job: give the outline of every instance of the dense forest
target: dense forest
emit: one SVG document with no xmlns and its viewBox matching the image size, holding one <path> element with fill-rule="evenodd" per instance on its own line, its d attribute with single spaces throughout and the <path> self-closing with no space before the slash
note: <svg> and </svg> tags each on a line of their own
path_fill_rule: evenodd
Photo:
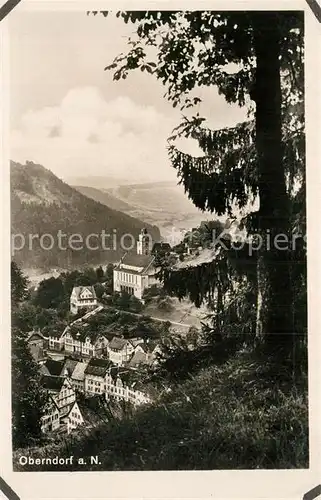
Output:
<svg viewBox="0 0 321 500">
<path fill-rule="evenodd" d="M 11 162 L 11 194 L 12 242 L 15 261 L 25 268 L 39 268 L 47 270 L 52 268 L 71 269 L 80 266 L 105 263 L 116 261 L 125 252 L 120 243 L 122 236 L 127 234 L 132 235 L 135 240 L 142 228 L 146 227 L 155 242 L 160 240 L 160 234 L 158 228 L 147 224 L 123 213 L 112 209 L 83 195 L 60 180 L 51 172 L 40 165 L 28 161 L 26 165 Z M 124 237 L 124 248 L 131 244 L 132 240 Z M 72 244 L 68 245 L 68 238 L 73 235 L 79 235 L 78 239 L 74 236 Z M 60 245 L 57 235 L 59 231 L 65 235 L 61 240 Z M 87 246 L 86 237 L 93 234 L 99 237 L 92 237 Z M 107 236 L 103 243 L 101 235 L 104 230 Z M 43 245 L 39 244 L 42 235 L 52 235 L 48 237 L 43 236 Z M 39 235 L 29 243 L 31 235 Z"/>
</svg>

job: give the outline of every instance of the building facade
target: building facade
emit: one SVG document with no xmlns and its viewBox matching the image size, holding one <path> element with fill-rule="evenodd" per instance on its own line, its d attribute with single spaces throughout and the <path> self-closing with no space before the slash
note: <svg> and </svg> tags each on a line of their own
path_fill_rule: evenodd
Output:
<svg viewBox="0 0 321 500">
<path fill-rule="evenodd" d="M 52 396 L 49 396 L 46 404 L 44 409 L 44 413 L 41 419 L 41 431 L 44 433 L 52 432 L 58 430 L 60 426 L 60 416 L 59 409 L 57 405 Z"/>
<path fill-rule="evenodd" d="M 132 355 L 134 351 L 134 347 L 130 341 L 126 339 L 118 337 L 114 337 L 109 343 L 107 350 L 109 360 L 116 365 L 121 366 L 127 362 L 128 362 Z"/>
<path fill-rule="evenodd" d="M 70 312 L 73 314 L 77 314 L 81 309 L 90 310 L 96 308 L 98 304 L 95 290 L 93 286 L 78 286 L 73 288 L 70 298 Z"/>
<path fill-rule="evenodd" d="M 92 358 L 89 362 L 84 372 L 85 377 L 84 382 L 85 393 L 89 395 L 96 395 L 103 394 L 105 390 L 105 381 L 106 375 L 110 369 L 112 365 L 110 361 L 97 358 L 96 359 Z"/>
<path fill-rule="evenodd" d="M 105 389 L 105 397 L 107 401 L 113 398 L 119 401 L 123 400 L 137 406 L 151 402 L 151 398 L 146 393 L 136 380 L 136 374 L 131 370 L 123 370 L 119 369 L 111 370 L 106 374 Z"/>
<path fill-rule="evenodd" d="M 120 292 L 124 291 L 132 295 L 141 300 L 145 289 L 153 285 L 158 283 L 156 276 L 157 269 L 154 267 L 155 257 L 151 253 L 152 244 L 151 237 L 144 228 L 138 237 L 136 252 L 131 251 L 126 253 L 115 267 L 113 272 L 114 284 L 114 291 Z"/>
<path fill-rule="evenodd" d="M 76 333 L 72 333 L 70 329 L 63 334 L 63 340 L 64 348 L 66 352 L 79 354 L 90 357 L 95 357 L 95 345 L 93 344 L 88 336 L 82 339 L 80 334 Z"/>
<path fill-rule="evenodd" d="M 65 407 L 61 411 L 61 415 L 60 417 L 61 425 L 65 426 L 66 433 L 68 434 L 79 426 L 85 424 L 84 419 L 81 411 L 77 402 L 75 401 L 74 403 Z"/>
</svg>

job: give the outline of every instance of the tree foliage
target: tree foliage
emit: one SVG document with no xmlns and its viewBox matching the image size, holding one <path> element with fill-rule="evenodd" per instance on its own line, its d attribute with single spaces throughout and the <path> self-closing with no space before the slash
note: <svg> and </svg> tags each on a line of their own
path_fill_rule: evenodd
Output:
<svg viewBox="0 0 321 500">
<path fill-rule="evenodd" d="M 249 234 L 285 234 L 289 237 L 299 227 L 305 234 L 305 147 L 304 124 L 304 12 L 282 12 L 144 11 L 118 12 L 117 16 L 135 25 L 136 33 L 129 41 L 128 53 L 118 55 L 106 69 L 114 70 L 114 80 L 125 79 L 131 70 L 139 70 L 150 73 L 163 83 L 166 90 L 165 97 L 182 111 L 182 120 L 169 139 L 169 157 L 188 196 L 198 208 L 221 214 L 232 215 L 236 208 L 245 212 L 243 221 Z M 254 259 L 244 256 L 244 247 L 235 259 L 235 252 L 226 251 L 214 252 L 215 262 L 207 261 L 189 267 L 167 268 L 164 273 L 165 286 L 182 296 L 186 293 L 198 306 L 205 300 L 212 302 L 214 295 L 219 304 L 223 296 L 230 297 L 243 287 L 251 298 L 247 305 L 255 310 L 255 333 L 271 334 L 274 341 L 294 332 L 297 325 L 293 325 L 293 295 L 296 253 L 292 251 L 267 250 L 265 243 Z M 248 120 L 233 127 L 210 131 L 205 117 L 194 111 L 201 101 L 198 91 L 200 87 L 215 86 L 228 103 L 249 106 Z M 196 158 L 178 149 L 177 139 L 182 137 L 196 140 L 202 153 Z M 304 290 L 305 273 L 300 263 L 302 284 Z M 235 270 L 235 262 L 245 266 L 241 272 Z M 257 199 L 260 209 L 255 210 L 253 203 Z M 303 267 L 305 256 L 301 251 Z"/>
<path fill-rule="evenodd" d="M 42 281 L 39 285 L 35 299 L 35 304 L 47 309 L 50 308 L 57 308 L 61 302 L 65 299 L 65 293 L 63 283 L 61 279 L 52 277 Z"/>
<path fill-rule="evenodd" d="M 35 440 L 40 438 L 41 434 L 41 415 L 42 417 L 45 401 L 45 396 L 40 384 L 40 376 L 37 365 L 33 360 L 24 334 L 14 327 L 12 334 L 12 421 L 13 447 L 16 448 L 30 446 Z"/>
<path fill-rule="evenodd" d="M 16 263 L 13 260 L 11 263 L 11 296 L 12 306 L 16 305 L 25 299 L 28 295 L 28 280 Z"/>
</svg>

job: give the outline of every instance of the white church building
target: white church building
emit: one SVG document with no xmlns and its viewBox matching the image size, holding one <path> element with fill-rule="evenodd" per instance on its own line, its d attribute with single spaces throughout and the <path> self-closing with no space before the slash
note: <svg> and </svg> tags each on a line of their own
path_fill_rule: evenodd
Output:
<svg viewBox="0 0 321 500">
<path fill-rule="evenodd" d="M 155 277 L 157 270 L 154 266 L 155 257 L 151 255 L 152 243 L 151 237 L 148 234 L 146 229 L 142 229 L 138 238 L 136 251 L 128 251 L 114 268 L 113 274 L 114 286 L 114 291 L 125 291 L 141 300 L 145 289 L 159 282 Z"/>
</svg>

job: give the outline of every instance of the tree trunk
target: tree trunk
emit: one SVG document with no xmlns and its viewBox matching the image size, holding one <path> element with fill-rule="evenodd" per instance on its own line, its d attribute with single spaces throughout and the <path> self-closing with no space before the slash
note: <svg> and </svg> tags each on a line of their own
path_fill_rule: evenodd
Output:
<svg viewBox="0 0 321 500">
<path fill-rule="evenodd" d="M 290 245 L 289 202 L 286 190 L 285 174 L 283 164 L 282 134 L 280 62 L 279 58 L 280 50 L 280 25 L 282 18 L 279 14 L 262 12 L 255 14 L 254 23 L 254 38 L 257 63 L 255 92 L 256 110 L 256 142 L 258 158 L 259 195 L 260 199 L 259 220 L 259 234 L 264 242 L 258 252 L 258 270 L 257 335 L 264 337 L 264 344 L 272 351 L 287 351 L 291 348 L 293 335 L 292 306 L 292 298 L 290 276 L 290 262 L 289 255 Z M 286 236 L 288 241 L 284 243 Z"/>
</svg>

